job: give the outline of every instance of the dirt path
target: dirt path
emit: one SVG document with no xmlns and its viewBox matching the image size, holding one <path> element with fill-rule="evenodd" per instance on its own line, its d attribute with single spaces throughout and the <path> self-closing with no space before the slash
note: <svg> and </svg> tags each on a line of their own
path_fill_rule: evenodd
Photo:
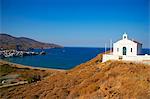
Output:
<svg viewBox="0 0 150 99">
<path fill-rule="evenodd" d="M 20 85 L 29 83 L 26 81 L 21 81 L 13 84 L 9 84 L 1 86 L 0 87 L 1 88 L 10 87 Z"/>
</svg>

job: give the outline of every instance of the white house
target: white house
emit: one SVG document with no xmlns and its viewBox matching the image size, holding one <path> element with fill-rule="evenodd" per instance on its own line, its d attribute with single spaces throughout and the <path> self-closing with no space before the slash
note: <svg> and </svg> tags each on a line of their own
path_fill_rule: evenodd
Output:
<svg viewBox="0 0 150 99">
<path fill-rule="evenodd" d="M 128 39 L 128 35 L 125 33 L 124 33 L 121 40 L 117 41 L 118 42 L 113 43 L 113 52 L 108 54 L 104 54 L 103 56 L 103 60 L 102 61 L 104 62 L 108 60 L 120 60 L 133 61 L 140 62 L 149 63 L 150 65 L 150 55 L 141 55 L 142 44 L 136 41 Z"/>
</svg>

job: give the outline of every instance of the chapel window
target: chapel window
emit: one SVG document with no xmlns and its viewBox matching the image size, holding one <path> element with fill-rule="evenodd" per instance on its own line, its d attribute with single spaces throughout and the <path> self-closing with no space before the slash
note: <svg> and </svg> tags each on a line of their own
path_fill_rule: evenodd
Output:
<svg viewBox="0 0 150 99">
<path fill-rule="evenodd" d="M 131 51 L 132 53 L 132 49 L 131 47 Z"/>
</svg>

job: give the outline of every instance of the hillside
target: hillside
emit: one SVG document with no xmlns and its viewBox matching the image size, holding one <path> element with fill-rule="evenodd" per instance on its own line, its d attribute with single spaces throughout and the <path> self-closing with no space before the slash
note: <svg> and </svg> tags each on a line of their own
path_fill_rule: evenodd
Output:
<svg viewBox="0 0 150 99">
<path fill-rule="evenodd" d="M 101 63 L 102 53 L 95 58 L 70 70 L 62 72 L 60 72 L 54 75 L 49 76 L 45 79 L 36 83 L 22 85 L 14 87 L 7 88 L 2 90 L 1 97 L 4 98 L 9 98 L 18 99 L 22 98 L 31 99 L 39 99 L 37 98 L 44 99 L 75 99 L 73 98 L 82 99 L 134 99 L 149 99 L 150 97 L 150 66 L 148 65 L 140 64 L 136 64 L 131 62 L 109 61 L 105 63 Z"/>
<path fill-rule="evenodd" d="M 54 44 L 45 43 L 41 42 L 31 39 L 24 37 L 14 37 L 10 35 L 6 34 L 0 34 L 0 48 L 7 49 L 16 49 L 17 46 L 19 49 L 23 49 L 36 48 L 54 48 L 61 47 L 61 46 Z"/>
</svg>

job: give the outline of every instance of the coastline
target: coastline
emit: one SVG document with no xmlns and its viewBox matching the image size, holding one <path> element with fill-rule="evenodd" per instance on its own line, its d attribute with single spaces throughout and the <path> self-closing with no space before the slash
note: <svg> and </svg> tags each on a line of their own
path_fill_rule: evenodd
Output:
<svg viewBox="0 0 150 99">
<path fill-rule="evenodd" d="M 0 65 L 3 64 L 9 64 L 15 67 L 22 68 L 36 69 L 50 71 L 58 71 L 63 72 L 67 70 L 59 69 L 55 69 L 49 68 L 35 67 L 30 66 L 26 65 L 19 64 L 10 62 L 0 59 Z"/>
</svg>

